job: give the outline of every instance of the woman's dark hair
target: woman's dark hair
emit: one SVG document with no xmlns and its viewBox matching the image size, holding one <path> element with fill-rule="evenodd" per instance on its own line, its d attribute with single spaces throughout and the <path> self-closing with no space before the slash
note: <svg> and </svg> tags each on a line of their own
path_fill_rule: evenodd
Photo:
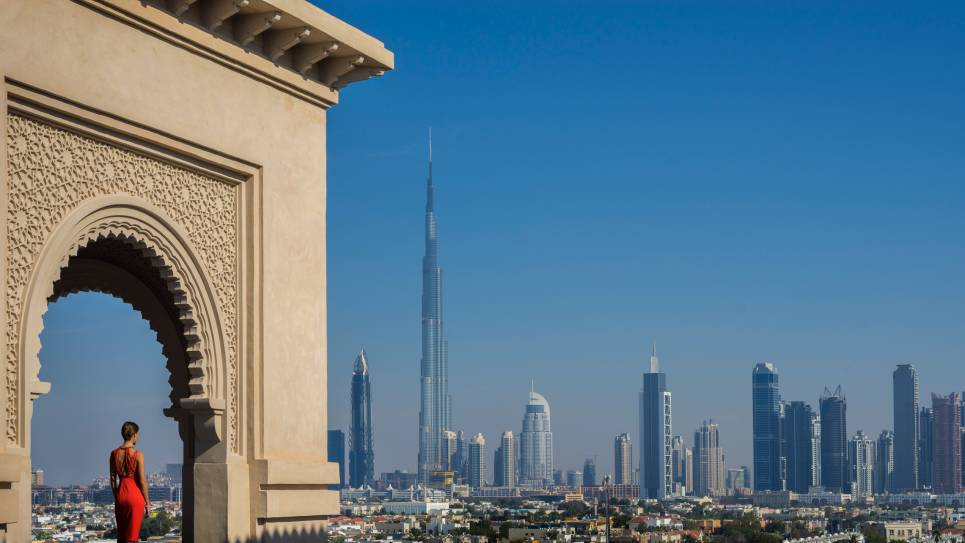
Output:
<svg viewBox="0 0 965 543">
<path fill-rule="evenodd" d="M 131 421 L 126 421 L 122 426 L 121 432 L 122 436 L 125 441 L 130 440 L 133 436 L 139 432 L 139 426 L 135 423 Z"/>
</svg>

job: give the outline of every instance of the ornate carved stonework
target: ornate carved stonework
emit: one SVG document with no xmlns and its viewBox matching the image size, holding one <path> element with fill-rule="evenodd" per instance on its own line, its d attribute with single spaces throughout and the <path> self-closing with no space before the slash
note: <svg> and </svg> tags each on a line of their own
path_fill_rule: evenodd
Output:
<svg viewBox="0 0 965 543">
<path fill-rule="evenodd" d="M 211 281 L 216 297 L 217 313 L 223 333 L 228 386 L 223 395 L 227 404 L 228 440 L 232 450 L 238 451 L 238 372 L 239 302 L 240 185 L 233 185 L 172 164 L 19 115 L 7 114 L 8 188 L 8 216 L 5 260 L 9 279 L 6 294 L 7 332 L 5 384 L 7 391 L 7 442 L 15 446 L 23 441 L 17 422 L 24 392 L 19 386 L 22 361 L 18 360 L 21 328 L 27 284 L 40 253 L 58 224 L 83 201 L 96 197 L 123 195 L 142 199 L 162 210 L 187 234 L 188 242 Z"/>
</svg>

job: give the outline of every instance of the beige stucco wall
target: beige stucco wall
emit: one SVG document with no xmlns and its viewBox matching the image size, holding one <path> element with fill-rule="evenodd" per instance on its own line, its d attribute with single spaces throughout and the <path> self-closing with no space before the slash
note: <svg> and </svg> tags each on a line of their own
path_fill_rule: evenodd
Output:
<svg viewBox="0 0 965 543">
<path fill-rule="evenodd" d="M 231 486 L 223 509 L 247 520 L 243 531 L 257 532 L 259 518 L 303 516 L 312 521 L 337 512 L 337 495 L 312 487 L 298 488 L 291 485 L 336 483 L 337 471 L 326 463 L 327 380 L 325 211 L 326 207 L 326 109 L 240 71 L 110 15 L 112 10 L 88 0 L 4 0 L 0 5 L 0 76 L 186 142 L 261 170 L 260 183 L 249 218 L 254 259 L 245 322 L 249 329 L 243 349 L 251 353 L 241 374 L 244 436 L 241 453 L 228 458 Z M 118 0 L 127 8 L 157 15 L 156 9 Z M 212 36 L 209 45 L 224 48 L 226 43 Z M 172 18 L 167 25 L 182 25 Z M 104 443 L 105 452 L 115 444 Z"/>
</svg>

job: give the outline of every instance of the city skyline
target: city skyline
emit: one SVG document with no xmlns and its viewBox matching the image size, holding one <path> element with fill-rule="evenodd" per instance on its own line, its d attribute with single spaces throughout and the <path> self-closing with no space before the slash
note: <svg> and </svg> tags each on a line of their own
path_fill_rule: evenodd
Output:
<svg viewBox="0 0 965 543">
<path fill-rule="evenodd" d="M 823 6 L 820 18 L 807 6 L 773 6 L 769 9 L 613 4 L 589 17 L 574 5 L 504 6 L 491 15 L 479 5 L 435 6 L 332 1 L 323 7 L 392 44 L 405 66 L 329 112 L 328 239 L 329 419 L 333 428 L 348 429 L 351 365 L 360 344 L 378 364 L 378 390 L 373 402 L 377 470 L 416 469 L 419 338 L 418 310 L 425 168 L 425 129 L 434 126 L 446 273 L 446 330 L 450 343 L 453 420 L 467 437 L 482 431 L 493 445 L 502 431 L 516 428 L 531 378 L 553 403 L 557 468 L 579 470 L 585 457 L 597 455 L 599 472 L 609 472 L 613 435 L 636 430 L 636 396 L 650 341 L 660 341 L 674 393 L 674 425 L 683 437 L 710 415 L 719 423 L 729 466 L 752 464 L 747 374 L 756 362 L 771 361 L 781 369 L 782 396 L 815 404 L 823 386 L 841 381 L 848 393 L 849 427 L 874 435 L 893 424 L 888 400 L 895 363 L 911 362 L 919 370 L 922 399 L 963 389 L 965 265 L 960 232 L 965 231 L 961 129 L 964 124 L 961 59 L 946 54 L 965 47 L 955 13 L 940 16 L 921 8 Z M 77 410 L 75 406 L 108 397 L 145 428 L 143 445 L 151 463 L 180 462 L 181 443 L 173 423 L 161 415 L 166 393 L 146 398 L 105 384 L 115 368 L 160 392 L 168 381 L 163 359 L 153 344 L 118 353 L 123 342 L 154 341 L 150 331 L 121 338 L 106 334 L 79 344 L 76 331 L 93 323 L 110 332 L 140 318 L 125 306 L 94 294 L 76 294 L 52 305 L 46 317 L 40 378 L 54 387 L 35 403 L 34 459 L 54 482 L 64 440 L 78 445 L 76 476 L 103 471 L 103 447 L 116 441 L 117 412 Z M 573 81 L 591 81 L 602 72 L 619 79 L 576 107 L 564 88 Z M 599 43 L 592 51 L 560 34 L 563 28 Z M 639 70 L 622 70 L 627 57 L 642 59 Z"/>
</svg>

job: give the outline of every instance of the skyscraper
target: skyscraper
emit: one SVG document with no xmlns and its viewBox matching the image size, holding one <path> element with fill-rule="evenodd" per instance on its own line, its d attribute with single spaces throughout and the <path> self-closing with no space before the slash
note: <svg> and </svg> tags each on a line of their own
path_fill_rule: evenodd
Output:
<svg viewBox="0 0 965 543">
<path fill-rule="evenodd" d="M 597 484 L 596 467 L 595 460 L 592 458 L 587 458 L 584 463 L 582 475 L 582 486 L 594 486 Z"/>
<path fill-rule="evenodd" d="M 718 496 L 724 494 L 725 487 L 723 450 L 720 445 L 720 437 L 718 425 L 705 420 L 695 433 L 693 449 L 694 479 L 694 496 Z"/>
<path fill-rule="evenodd" d="M 640 393 L 639 413 L 640 429 L 639 464 L 641 498 L 663 499 L 673 494 L 672 470 L 672 409 L 671 394 L 666 385 L 666 375 L 659 370 L 659 364 L 654 345 L 650 359 L 649 372 L 643 373 L 643 387 Z"/>
<path fill-rule="evenodd" d="M 438 262 L 438 236 L 434 208 L 434 192 L 432 172 L 432 152 L 430 131 L 426 208 L 425 213 L 425 253 L 422 260 L 422 356 L 420 368 L 420 396 L 418 474 L 420 482 L 428 482 L 432 472 L 444 471 L 442 449 L 443 432 L 450 429 L 451 399 L 448 389 L 448 343 L 444 334 L 442 304 L 442 271 Z"/>
<path fill-rule="evenodd" d="M 881 494 L 887 492 L 893 492 L 895 489 L 894 472 L 894 434 L 890 431 L 884 429 L 878 437 L 875 451 L 876 455 L 874 470 L 874 494 Z"/>
<path fill-rule="evenodd" d="M 875 452 L 875 440 L 865 434 L 859 430 L 849 443 L 850 484 L 852 496 L 857 499 L 873 496 Z"/>
<path fill-rule="evenodd" d="M 784 456 L 786 460 L 786 489 L 792 491 L 800 493 L 807 493 L 812 486 L 820 486 L 820 418 L 806 402 L 798 401 L 792 401 L 785 407 L 783 428 L 784 432 Z"/>
<path fill-rule="evenodd" d="M 455 456 L 458 444 L 457 437 L 457 433 L 451 430 L 443 431 L 442 446 L 443 446 L 442 457 L 442 465 L 443 471 L 455 472 Z"/>
<path fill-rule="evenodd" d="M 726 490 L 728 495 L 732 495 L 737 494 L 738 491 L 746 487 L 746 482 L 744 479 L 744 471 L 740 468 L 732 468 L 726 470 Z"/>
<path fill-rule="evenodd" d="M 684 444 L 682 436 L 673 436 L 671 443 L 672 453 L 672 476 L 674 484 L 674 495 L 687 495 L 686 482 L 687 469 L 686 464 L 686 456 L 689 450 Z"/>
<path fill-rule="evenodd" d="M 485 486 L 485 447 L 486 443 L 484 437 L 481 433 L 477 433 L 471 439 L 469 445 L 469 466 L 468 483 L 471 488 L 480 488 Z"/>
<path fill-rule="evenodd" d="M 849 479 L 847 456 L 848 448 L 848 442 L 846 412 L 846 399 L 839 385 L 833 393 L 826 387 L 820 399 L 821 435 L 821 470 L 822 486 L 827 490 L 833 492 L 847 492 Z"/>
<path fill-rule="evenodd" d="M 364 348 L 358 355 L 355 361 L 351 384 L 351 426 L 350 431 L 349 478 L 351 486 L 357 488 L 367 485 L 371 485 L 374 481 L 374 459 L 372 425 L 371 408 L 371 395 L 369 367 L 366 354 Z"/>
<path fill-rule="evenodd" d="M 345 438 L 344 433 L 340 430 L 328 430 L 328 441 L 327 445 L 328 451 L 328 462 L 338 463 L 339 479 L 339 483 L 335 488 L 340 489 L 344 487 L 346 483 L 345 476 Z"/>
<path fill-rule="evenodd" d="M 549 404 L 543 396 L 531 390 L 525 410 L 520 437 L 520 482 L 525 485 L 540 487 L 552 485 L 553 463 L 553 438 L 551 430 L 551 420 Z"/>
<path fill-rule="evenodd" d="M 566 476 L 566 485 L 571 488 L 575 489 L 583 485 L 583 473 L 580 471 L 571 469 L 566 471 L 565 478 Z"/>
<path fill-rule="evenodd" d="M 456 434 L 456 440 L 455 451 L 452 462 L 454 471 L 456 472 L 456 480 L 463 483 L 467 478 L 467 469 L 468 455 L 466 443 L 463 431 L 459 430 Z"/>
<path fill-rule="evenodd" d="M 959 494 L 962 490 L 961 411 L 961 404 L 957 393 L 952 393 L 947 396 L 932 394 L 932 406 L 934 417 L 933 438 L 934 442 L 933 479 L 933 487 L 936 494 Z"/>
<path fill-rule="evenodd" d="M 776 369 L 772 363 L 758 363 L 752 371 L 752 405 L 754 491 L 784 491 L 784 483 L 781 471 L 781 403 L 779 389 L 779 377 Z"/>
<path fill-rule="evenodd" d="M 632 442 L 628 433 L 624 433 L 617 436 L 614 441 L 614 484 L 631 484 L 633 475 L 632 458 Z"/>
<path fill-rule="evenodd" d="M 922 407 L 919 413 L 919 484 L 921 489 L 932 489 L 933 483 L 934 437 L 933 433 L 934 423 L 933 409 L 929 407 Z"/>
<path fill-rule="evenodd" d="M 919 441 L 920 437 L 919 416 L 919 383 L 917 369 L 909 364 L 899 364 L 893 373 L 894 444 L 894 471 L 891 489 L 897 491 L 910 491 L 920 487 L 919 460 Z"/>
<path fill-rule="evenodd" d="M 495 453 L 494 476 L 494 486 L 503 487 L 515 487 L 517 475 L 517 450 L 515 437 L 511 431 L 507 431 L 502 433 L 500 444 Z"/>
</svg>

